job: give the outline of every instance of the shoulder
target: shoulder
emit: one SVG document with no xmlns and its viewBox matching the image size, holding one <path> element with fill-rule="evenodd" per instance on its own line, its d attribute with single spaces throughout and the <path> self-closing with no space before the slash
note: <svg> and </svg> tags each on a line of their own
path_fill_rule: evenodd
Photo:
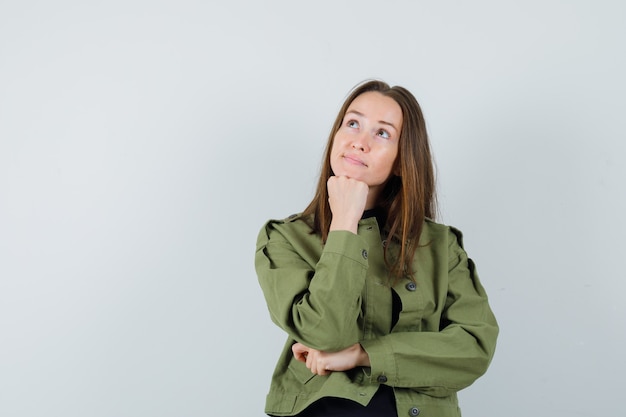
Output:
<svg viewBox="0 0 626 417">
<path fill-rule="evenodd" d="M 257 246 L 266 244 L 272 241 L 299 239 L 306 239 L 307 237 L 312 235 L 312 229 L 310 225 L 310 218 L 303 216 L 302 213 L 297 213 L 282 219 L 270 219 L 261 228 L 257 241 Z"/>
<path fill-rule="evenodd" d="M 440 223 L 426 217 L 422 233 L 423 241 L 428 242 L 436 241 L 448 243 L 448 246 L 457 245 L 463 248 L 463 233 L 457 228 L 453 226 Z"/>
<path fill-rule="evenodd" d="M 282 219 L 270 219 L 265 223 L 264 228 L 268 228 L 284 230 L 286 231 L 291 230 L 307 229 L 310 233 L 311 229 L 311 218 L 303 215 L 302 213 L 296 213 Z"/>
</svg>

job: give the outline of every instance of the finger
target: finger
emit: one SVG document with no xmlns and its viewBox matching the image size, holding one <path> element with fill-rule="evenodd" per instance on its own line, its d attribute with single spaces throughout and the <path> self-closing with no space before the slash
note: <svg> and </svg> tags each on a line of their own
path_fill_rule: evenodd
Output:
<svg viewBox="0 0 626 417">
<path fill-rule="evenodd" d="M 322 371 L 324 371 L 320 368 L 319 361 L 320 360 L 316 360 L 314 361 L 313 361 L 311 369 L 312 373 L 319 375 L 322 375 Z"/>
<path fill-rule="evenodd" d="M 319 352 L 316 356 L 314 369 L 315 367 L 315 373 L 319 375 L 326 375 L 330 373 L 328 367 L 329 366 L 327 362 L 325 353 L 323 352 Z"/>
<path fill-rule="evenodd" d="M 313 373 L 314 358 L 315 354 L 312 352 L 308 352 L 306 356 L 305 357 L 305 361 L 306 367 L 312 371 Z"/>
<path fill-rule="evenodd" d="M 308 350 L 305 346 L 300 343 L 295 343 L 291 348 L 294 356 L 296 360 L 303 362 L 305 362 Z"/>
<path fill-rule="evenodd" d="M 326 375 L 330 373 L 327 368 L 327 365 L 321 360 L 319 360 L 317 366 L 317 373 L 320 375 Z"/>
</svg>

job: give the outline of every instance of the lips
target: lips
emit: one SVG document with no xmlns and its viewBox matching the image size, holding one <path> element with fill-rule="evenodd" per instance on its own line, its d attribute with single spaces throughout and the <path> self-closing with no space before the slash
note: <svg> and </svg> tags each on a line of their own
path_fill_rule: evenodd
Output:
<svg viewBox="0 0 626 417">
<path fill-rule="evenodd" d="M 367 164 L 362 160 L 356 156 L 348 154 L 344 154 L 343 157 L 348 163 L 355 165 L 359 165 L 367 167 Z"/>
</svg>

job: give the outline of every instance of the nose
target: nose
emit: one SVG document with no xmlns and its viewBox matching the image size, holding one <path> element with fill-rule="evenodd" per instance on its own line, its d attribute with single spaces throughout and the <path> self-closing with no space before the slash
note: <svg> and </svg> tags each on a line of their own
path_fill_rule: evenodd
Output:
<svg viewBox="0 0 626 417">
<path fill-rule="evenodd" d="M 352 144 L 352 149 L 360 151 L 365 152 L 369 151 L 369 136 L 367 133 L 363 132 L 355 136 L 353 141 Z"/>
</svg>

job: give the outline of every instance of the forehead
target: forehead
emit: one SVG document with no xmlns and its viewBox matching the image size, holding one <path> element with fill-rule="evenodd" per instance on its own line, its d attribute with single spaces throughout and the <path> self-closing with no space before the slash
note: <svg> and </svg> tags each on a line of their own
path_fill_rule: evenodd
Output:
<svg viewBox="0 0 626 417">
<path fill-rule="evenodd" d="M 393 99 L 378 92 L 373 91 L 371 92 L 366 92 L 358 96 L 351 102 L 346 111 L 347 112 L 355 111 L 370 119 L 377 121 L 381 121 L 392 124 L 399 129 L 403 121 L 402 111 L 398 103 Z"/>
</svg>

